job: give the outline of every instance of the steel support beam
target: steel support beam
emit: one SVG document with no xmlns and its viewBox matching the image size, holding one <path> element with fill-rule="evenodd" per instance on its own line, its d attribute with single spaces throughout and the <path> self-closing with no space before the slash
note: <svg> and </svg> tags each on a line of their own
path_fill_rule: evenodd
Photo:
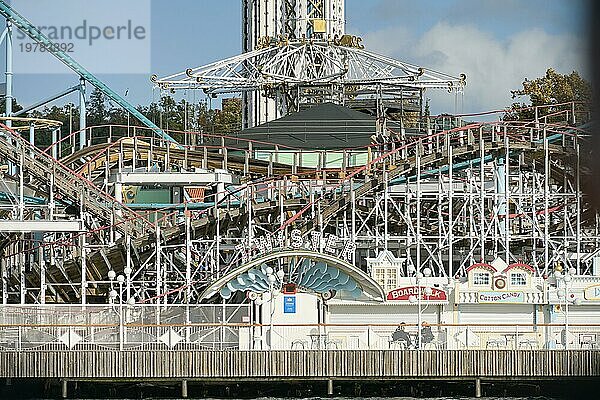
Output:
<svg viewBox="0 0 600 400">
<path fill-rule="evenodd" d="M 0 220 L 0 232 L 15 233 L 42 232 L 80 232 L 84 231 L 83 221 L 79 220 L 56 220 L 52 221 L 48 220 Z"/>
</svg>

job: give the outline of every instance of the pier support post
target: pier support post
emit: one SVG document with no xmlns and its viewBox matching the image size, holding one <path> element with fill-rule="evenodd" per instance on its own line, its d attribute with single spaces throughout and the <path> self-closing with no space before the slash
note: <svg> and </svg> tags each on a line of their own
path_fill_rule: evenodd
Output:
<svg viewBox="0 0 600 400">
<path fill-rule="evenodd" d="M 475 396 L 476 398 L 480 398 L 481 396 L 481 380 L 479 377 L 475 379 Z"/>
<path fill-rule="evenodd" d="M 333 396 L 333 381 L 332 379 L 328 379 L 327 382 L 327 395 L 331 396 L 332 394 Z"/>
<path fill-rule="evenodd" d="M 187 380 L 182 380 L 181 385 L 181 397 L 183 398 L 187 398 L 188 396 L 188 389 Z"/>
<path fill-rule="evenodd" d="M 65 400 L 68 396 L 68 381 L 65 379 L 64 378 L 61 382 L 62 389 L 61 391 L 63 400 L 64 398 Z"/>
</svg>

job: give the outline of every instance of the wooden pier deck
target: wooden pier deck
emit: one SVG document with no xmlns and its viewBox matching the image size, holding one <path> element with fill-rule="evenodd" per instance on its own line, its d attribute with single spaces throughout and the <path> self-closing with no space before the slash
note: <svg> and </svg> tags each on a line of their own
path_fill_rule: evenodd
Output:
<svg viewBox="0 0 600 400">
<path fill-rule="evenodd" d="M 594 350 L 377 350 L 219 351 L 76 351 L 0 352 L 0 378 L 55 378 L 73 380 L 108 379 L 138 380 L 143 379 L 166 380 L 241 380 L 248 379 L 261 380 L 392 379 L 498 379 L 591 378 L 600 377 L 600 351 Z"/>
</svg>

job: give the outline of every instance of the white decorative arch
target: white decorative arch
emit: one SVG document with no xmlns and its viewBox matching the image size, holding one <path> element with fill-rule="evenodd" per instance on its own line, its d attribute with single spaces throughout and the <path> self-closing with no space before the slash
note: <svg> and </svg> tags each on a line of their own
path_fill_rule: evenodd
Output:
<svg viewBox="0 0 600 400">
<path fill-rule="evenodd" d="M 364 272 L 345 261 L 333 255 L 302 249 L 299 250 L 289 249 L 273 252 L 266 255 L 255 258 L 246 263 L 241 265 L 212 283 L 212 284 L 205 289 L 200 296 L 200 300 L 207 299 L 218 293 L 220 289 L 233 279 L 251 269 L 261 265 L 281 258 L 296 257 L 300 257 L 319 262 L 323 262 L 339 269 L 348 275 L 361 285 L 364 293 L 369 297 L 377 301 L 383 302 L 385 298 L 385 294 L 380 285 Z"/>
</svg>

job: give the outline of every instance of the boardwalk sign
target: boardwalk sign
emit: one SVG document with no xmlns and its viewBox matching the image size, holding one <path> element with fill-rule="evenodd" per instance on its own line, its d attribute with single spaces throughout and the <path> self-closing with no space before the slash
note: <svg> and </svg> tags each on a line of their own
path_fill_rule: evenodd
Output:
<svg viewBox="0 0 600 400">
<path fill-rule="evenodd" d="M 417 286 L 413 286 L 409 287 L 405 287 L 392 290 L 388 292 L 387 296 L 387 300 L 396 301 L 409 301 L 410 296 L 414 296 L 417 300 L 420 292 L 421 300 L 426 301 L 447 301 L 447 295 L 445 291 L 436 288 L 430 287 L 431 291 L 431 295 L 425 295 L 426 287 L 422 286 L 420 288 Z"/>
<path fill-rule="evenodd" d="M 524 303 L 525 299 L 524 293 L 516 291 L 508 292 L 487 291 L 485 292 L 478 292 L 478 303 Z"/>
<path fill-rule="evenodd" d="M 239 244 L 234 248 L 241 253 L 240 262 L 245 263 L 254 258 L 260 257 L 275 252 L 287 250 L 309 250 L 321 253 L 332 255 L 346 262 L 351 262 L 356 246 L 353 241 L 343 239 L 331 234 L 324 235 L 320 232 L 312 231 L 303 237 L 300 229 L 293 229 L 288 236 L 282 231 L 252 238 L 249 245 L 246 243 Z"/>
</svg>

